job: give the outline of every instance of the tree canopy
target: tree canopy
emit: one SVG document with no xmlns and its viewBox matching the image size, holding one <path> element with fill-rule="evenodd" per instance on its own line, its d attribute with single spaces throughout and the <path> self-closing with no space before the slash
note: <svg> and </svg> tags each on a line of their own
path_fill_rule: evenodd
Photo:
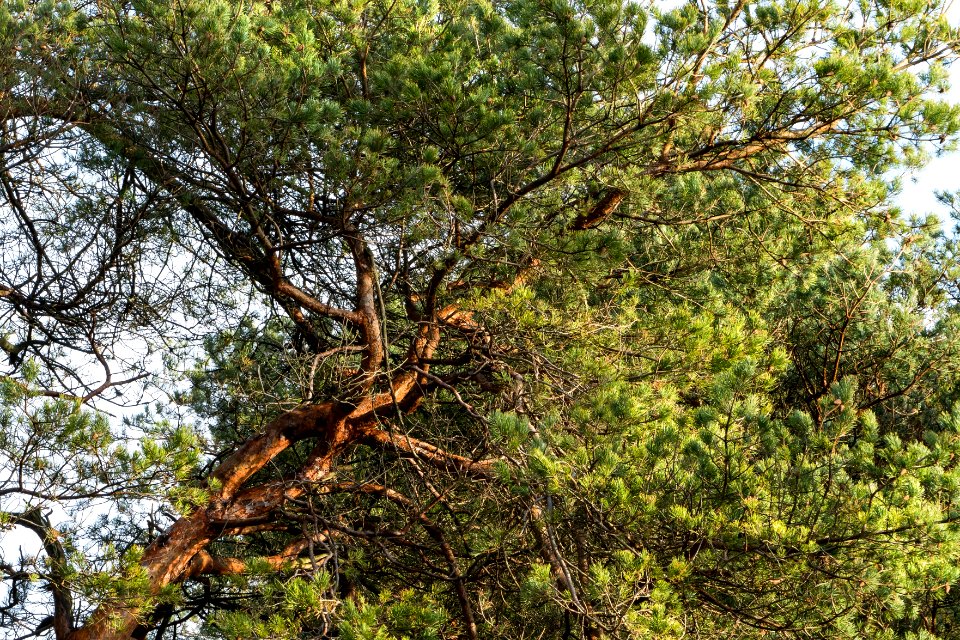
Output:
<svg viewBox="0 0 960 640">
<path fill-rule="evenodd" d="M 0 536 L 34 535 L 39 553 L 0 548 L 0 625 L 7 637 L 67 640 L 184 637 L 391 640 L 406 638 L 951 638 L 960 634 L 960 539 L 960 273 L 956 236 L 935 217 L 895 208 L 896 172 L 919 165 L 960 131 L 960 109 L 940 100 L 959 37 L 937 0 L 705 0 L 672 7 L 618 0 L 72 0 L 3 0 L 0 11 L 0 152 L 0 399 Z"/>
</svg>

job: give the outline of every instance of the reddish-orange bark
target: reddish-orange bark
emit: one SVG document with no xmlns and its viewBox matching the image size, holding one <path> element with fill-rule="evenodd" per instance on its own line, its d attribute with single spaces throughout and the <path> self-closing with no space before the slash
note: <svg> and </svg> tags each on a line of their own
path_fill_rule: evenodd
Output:
<svg viewBox="0 0 960 640">
<path fill-rule="evenodd" d="M 470 313 L 451 305 L 437 313 L 435 322 L 423 322 L 408 351 L 405 364 L 409 369 L 391 379 L 389 391 L 364 395 L 352 406 L 331 402 L 300 407 L 283 414 L 226 458 L 210 476 L 210 496 L 206 504 L 179 520 L 147 549 L 141 563 L 148 576 L 151 594 L 156 595 L 166 586 L 202 573 L 222 573 L 242 570 L 243 562 L 235 559 L 215 559 L 205 550 L 208 544 L 224 533 L 263 525 L 284 502 L 301 496 L 328 474 L 337 457 L 354 444 L 359 442 L 390 449 L 401 455 L 415 457 L 425 464 L 475 477 L 490 477 L 493 461 L 478 461 L 446 452 L 433 445 L 408 436 L 383 430 L 378 425 L 390 415 L 414 410 L 421 399 L 431 358 L 440 341 L 440 326 L 447 326 L 466 333 L 480 331 Z M 66 635 L 64 640 L 127 640 L 149 612 L 131 604 L 125 607 L 112 604 L 99 607 L 83 627 Z M 314 450 L 297 475 L 290 480 L 250 487 L 244 486 L 251 477 L 292 444 L 307 439 L 316 440 Z M 375 309 L 366 308 L 370 316 L 359 323 L 376 320 Z M 280 563 L 289 555 L 286 551 L 273 559 Z M 366 362 L 366 366 L 375 370 L 380 362 Z M 380 338 L 378 328 L 366 337 Z"/>
<path fill-rule="evenodd" d="M 240 569 L 238 562 L 216 563 L 205 550 L 209 543 L 225 532 L 241 527 L 256 526 L 287 501 L 298 497 L 327 475 L 337 456 L 358 441 L 387 447 L 403 454 L 414 455 L 431 465 L 474 475 L 487 475 L 490 462 L 479 462 L 444 452 L 435 446 L 407 437 L 388 433 L 376 427 L 378 419 L 395 412 L 413 410 L 422 395 L 423 375 L 414 371 L 401 374 L 393 379 L 390 391 L 367 396 L 349 409 L 332 402 L 296 408 L 278 417 L 261 434 L 250 439 L 224 460 L 211 476 L 211 493 L 206 505 L 183 517 L 147 549 L 141 563 L 149 579 L 150 592 L 155 595 L 168 585 L 203 572 Z M 67 634 L 66 640 L 126 640 L 150 611 L 140 610 L 135 603 L 126 607 L 113 605 L 100 606 L 82 628 Z M 249 487 L 243 485 L 275 457 L 294 443 L 309 438 L 317 443 L 311 456 L 292 481 Z M 407 363 L 418 363 L 432 355 L 439 341 L 439 328 L 434 324 L 424 324 L 410 349 Z M 451 307 L 440 316 L 449 325 L 463 325 L 469 318 Z M 419 370 L 425 371 L 430 367 L 424 363 Z"/>
<path fill-rule="evenodd" d="M 213 474 L 212 490 L 207 505 L 178 520 L 167 533 L 147 548 L 141 563 L 148 577 L 151 593 L 155 595 L 168 585 L 182 579 L 195 556 L 224 530 L 218 523 L 227 515 L 233 516 L 235 510 L 250 509 L 258 514 L 277 508 L 287 497 L 285 491 L 262 487 L 250 491 L 260 491 L 256 497 L 239 491 L 244 482 L 297 440 L 316 436 L 328 453 L 314 460 L 314 469 L 305 470 L 312 479 L 326 471 L 338 448 L 345 443 L 344 419 L 337 419 L 333 402 L 297 408 L 282 415 L 267 427 L 263 433 L 249 440 L 226 459 Z M 129 638 L 144 614 L 137 606 L 119 607 L 112 605 L 98 608 L 84 626 L 67 635 L 67 640 L 124 640 Z"/>
</svg>

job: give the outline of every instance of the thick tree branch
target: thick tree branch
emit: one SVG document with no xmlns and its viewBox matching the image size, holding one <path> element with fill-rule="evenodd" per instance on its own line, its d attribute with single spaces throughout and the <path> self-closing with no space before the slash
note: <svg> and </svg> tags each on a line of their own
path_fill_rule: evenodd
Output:
<svg viewBox="0 0 960 640">
<path fill-rule="evenodd" d="M 14 522 L 34 532 L 40 539 L 49 561 L 50 578 L 48 583 L 53 596 L 54 608 L 52 624 L 56 640 L 66 640 L 73 628 L 73 601 L 72 594 L 66 582 L 68 564 L 67 555 L 57 531 L 51 525 L 48 518 L 42 514 L 38 507 L 27 511 L 15 517 Z"/>
</svg>

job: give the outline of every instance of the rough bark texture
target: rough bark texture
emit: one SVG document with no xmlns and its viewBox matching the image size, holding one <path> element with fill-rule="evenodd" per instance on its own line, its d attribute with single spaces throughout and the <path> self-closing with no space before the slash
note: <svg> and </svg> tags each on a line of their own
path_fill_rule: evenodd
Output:
<svg viewBox="0 0 960 640">
<path fill-rule="evenodd" d="M 156 595 L 166 586 L 200 574 L 221 574 L 243 570 L 242 560 L 215 559 L 204 549 L 226 531 L 260 524 L 287 501 L 302 496 L 310 486 L 324 479 L 339 455 L 358 443 L 385 448 L 398 454 L 414 456 L 431 466 L 468 475 L 489 477 L 493 461 L 476 461 L 446 452 L 435 446 L 410 437 L 385 431 L 377 426 L 379 417 L 414 409 L 422 394 L 430 365 L 424 363 L 414 371 L 401 374 L 394 379 L 389 391 L 368 395 L 351 407 L 332 402 L 300 407 L 283 414 L 227 457 L 211 475 L 211 493 L 206 505 L 181 518 L 147 549 L 141 562 L 149 579 L 151 595 Z M 83 627 L 61 636 L 69 640 L 123 640 L 130 638 L 149 611 L 142 611 L 134 605 L 122 608 L 112 604 L 99 607 Z M 279 454 L 295 443 L 307 439 L 315 441 L 313 452 L 294 479 L 273 484 L 245 487 L 246 482 Z M 439 343 L 440 333 L 436 323 L 423 325 L 410 350 L 406 364 L 418 363 L 430 358 Z M 469 317 L 454 308 L 446 308 L 442 316 L 447 324 L 469 326 Z M 458 592 L 475 639 L 476 626 L 461 584 Z M 296 555 L 292 551 L 274 557 L 278 565 Z M 370 334 L 379 339 L 379 330 Z"/>
<path fill-rule="evenodd" d="M 168 585 L 186 577 L 196 556 L 223 531 L 223 521 L 251 519 L 268 513 L 294 494 L 296 489 L 261 487 L 243 492 L 239 491 L 243 483 L 281 452 L 297 441 L 309 436 L 316 436 L 327 453 L 312 460 L 311 468 L 304 470 L 304 479 L 314 481 L 321 478 L 335 456 L 346 443 L 345 420 L 332 420 L 335 414 L 333 403 L 304 407 L 285 413 L 267 427 L 263 433 L 249 440 L 222 463 L 212 475 L 213 484 L 220 487 L 212 492 L 207 505 L 180 519 L 147 549 L 141 563 L 149 578 L 151 594 L 155 595 Z M 130 637 L 144 612 L 134 607 L 103 606 L 98 608 L 85 625 L 65 636 L 70 640 L 122 640 Z"/>
</svg>

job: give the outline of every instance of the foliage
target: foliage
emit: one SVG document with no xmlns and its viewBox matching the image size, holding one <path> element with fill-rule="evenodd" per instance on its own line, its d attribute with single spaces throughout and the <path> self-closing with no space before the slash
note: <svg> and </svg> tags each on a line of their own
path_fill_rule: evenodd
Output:
<svg viewBox="0 0 960 640">
<path fill-rule="evenodd" d="M 940 101 L 958 37 L 938 2 L 833 3 L 809 0 L 687 2 L 670 9 L 608 0 L 413 1 L 348 0 L 5 2 L 0 9 L 0 103 L 0 310 L 6 363 L 0 382 L 0 526 L 2 534 L 0 625 L 13 637 L 98 638 L 714 638 L 719 637 L 950 638 L 960 629 L 960 330 L 957 238 L 937 219 L 894 208 L 892 172 L 921 165 L 929 151 L 948 147 L 960 127 L 960 109 Z M 36 554 L 14 551 L 20 534 L 34 535 Z"/>
</svg>

